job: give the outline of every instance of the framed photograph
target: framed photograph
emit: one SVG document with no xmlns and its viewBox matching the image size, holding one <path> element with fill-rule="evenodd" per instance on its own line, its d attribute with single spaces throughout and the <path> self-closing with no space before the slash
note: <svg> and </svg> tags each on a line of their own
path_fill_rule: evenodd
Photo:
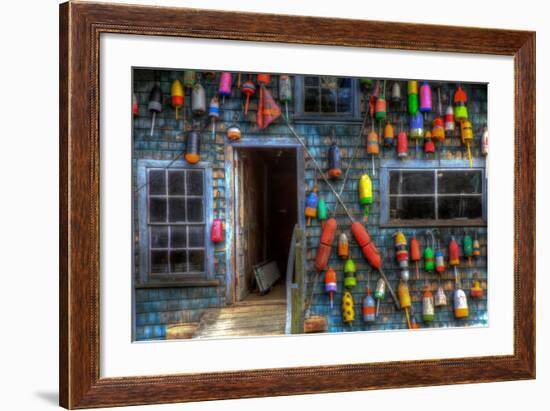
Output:
<svg viewBox="0 0 550 411">
<path fill-rule="evenodd" d="M 60 5 L 60 404 L 68 409 L 528 379 L 535 378 L 535 32 L 211 11 L 191 9 L 70 2 Z"/>
</svg>

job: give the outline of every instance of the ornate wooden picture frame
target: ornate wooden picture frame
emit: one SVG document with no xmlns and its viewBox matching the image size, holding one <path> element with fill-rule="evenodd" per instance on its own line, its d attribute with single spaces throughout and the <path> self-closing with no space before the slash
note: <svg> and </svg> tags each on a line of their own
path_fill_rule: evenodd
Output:
<svg viewBox="0 0 550 411">
<path fill-rule="evenodd" d="M 239 13 L 190 9 L 71 2 L 60 5 L 60 405 L 67 408 L 84 408 L 329 392 L 528 379 L 535 378 L 535 38 L 535 32 L 306 17 Z M 452 359 L 403 361 L 191 374 L 111 378 L 100 378 L 99 275 L 100 216 L 99 161 L 99 76 L 100 36 L 105 33 L 183 37 L 409 50 L 500 55 L 513 57 L 515 78 L 514 215 L 514 354 L 510 355 Z"/>
</svg>

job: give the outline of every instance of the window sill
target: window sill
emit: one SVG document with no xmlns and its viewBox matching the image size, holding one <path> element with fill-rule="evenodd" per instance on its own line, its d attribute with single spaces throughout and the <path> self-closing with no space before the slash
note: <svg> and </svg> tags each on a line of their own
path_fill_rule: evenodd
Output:
<svg viewBox="0 0 550 411">
<path fill-rule="evenodd" d="M 162 288 L 189 287 L 217 287 L 221 284 L 219 280 L 193 279 L 186 280 L 156 280 L 150 281 L 143 283 L 136 283 L 135 287 L 136 289 L 151 288 Z"/>
<path fill-rule="evenodd" d="M 396 228 L 419 227 L 486 227 L 487 225 L 486 221 L 479 219 L 467 219 L 463 220 L 442 220 L 438 221 L 428 220 L 392 220 L 386 223 L 381 223 L 379 228 Z"/>
</svg>

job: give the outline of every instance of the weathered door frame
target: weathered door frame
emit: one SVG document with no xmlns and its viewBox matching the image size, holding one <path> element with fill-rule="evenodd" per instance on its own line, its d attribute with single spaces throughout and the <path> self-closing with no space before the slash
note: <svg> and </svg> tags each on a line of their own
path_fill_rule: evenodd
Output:
<svg viewBox="0 0 550 411">
<path fill-rule="evenodd" d="M 233 274 L 236 269 L 236 230 L 238 206 L 237 188 L 238 176 L 236 173 L 237 168 L 235 163 L 236 155 L 236 150 L 240 148 L 261 148 L 265 149 L 280 148 L 294 149 L 296 152 L 296 161 L 297 171 L 296 175 L 297 191 L 297 209 L 298 211 L 297 221 L 300 227 L 305 228 L 305 218 L 304 214 L 299 212 L 305 208 L 305 183 L 304 179 L 305 173 L 304 151 L 301 145 L 296 139 L 280 137 L 274 138 L 255 138 L 242 138 L 226 145 L 225 152 L 225 189 L 227 221 L 228 223 L 226 233 L 226 304 L 228 305 L 234 302 L 233 284 L 234 278 Z M 290 304 L 290 296 L 287 294 L 287 304 Z"/>
</svg>

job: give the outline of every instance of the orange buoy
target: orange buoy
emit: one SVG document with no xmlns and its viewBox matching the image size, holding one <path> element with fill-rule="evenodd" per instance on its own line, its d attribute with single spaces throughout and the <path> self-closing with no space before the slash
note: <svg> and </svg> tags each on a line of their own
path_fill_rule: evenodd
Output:
<svg viewBox="0 0 550 411">
<path fill-rule="evenodd" d="M 319 245 L 317 251 L 315 262 L 315 267 L 318 272 L 323 271 L 327 266 L 329 258 L 331 253 L 331 249 L 335 238 L 337 227 L 337 223 L 335 218 L 329 218 L 326 222 L 321 234 Z"/>
</svg>

